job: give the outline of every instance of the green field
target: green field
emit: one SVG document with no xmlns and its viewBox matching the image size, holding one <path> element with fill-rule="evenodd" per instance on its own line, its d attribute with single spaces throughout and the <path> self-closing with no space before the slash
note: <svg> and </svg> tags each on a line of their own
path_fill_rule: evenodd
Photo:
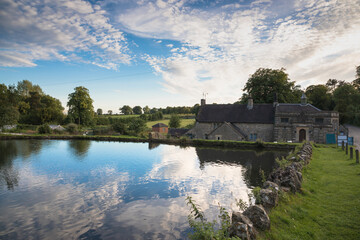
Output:
<svg viewBox="0 0 360 240">
<path fill-rule="evenodd" d="M 303 193 L 294 195 L 290 194 L 281 201 L 278 207 L 272 210 L 270 214 L 271 224 L 271 230 L 260 235 L 259 239 L 360 239 L 360 164 L 355 164 L 355 160 L 349 160 L 349 156 L 344 153 L 340 148 L 322 146 L 313 148 L 313 157 L 311 163 L 303 170 Z"/>
<path fill-rule="evenodd" d="M 146 122 L 146 126 L 149 128 L 150 128 L 157 123 L 163 123 L 167 125 L 169 125 L 169 119 L 164 119 L 162 120 L 152 121 Z M 181 119 L 180 125 L 181 124 L 180 128 L 184 128 L 186 126 L 190 124 L 194 124 L 195 123 L 195 119 Z"/>
</svg>

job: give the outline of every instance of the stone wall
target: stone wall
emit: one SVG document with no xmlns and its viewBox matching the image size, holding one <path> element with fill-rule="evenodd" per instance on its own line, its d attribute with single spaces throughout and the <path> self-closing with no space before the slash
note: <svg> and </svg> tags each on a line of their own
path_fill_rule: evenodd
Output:
<svg viewBox="0 0 360 240">
<path fill-rule="evenodd" d="M 230 237 L 238 237 L 244 240 L 251 240 L 256 239 L 257 231 L 262 231 L 270 229 L 270 219 L 267 213 L 278 204 L 279 195 L 280 191 L 284 191 L 289 192 L 289 191 L 296 192 L 301 191 L 302 179 L 302 175 L 301 171 L 303 167 L 309 163 L 312 155 L 312 145 L 306 142 L 302 147 L 300 151 L 296 153 L 296 156 L 287 159 L 289 164 L 285 167 L 280 167 L 274 171 L 272 173 L 264 184 L 262 189 L 260 190 L 256 205 L 251 205 L 243 212 L 233 212 L 231 218 L 232 224 L 229 230 Z"/>
<path fill-rule="evenodd" d="M 268 124 L 250 123 L 235 123 L 234 125 L 238 127 L 247 137 L 247 140 L 251 141 L 250 136 L 250 134 L 255 134 L 257 135 L 257 139 L 259 139 L 266 142 L 272 142 L 274 138 L 274 125 L 272 124 Z"/>
</svg>

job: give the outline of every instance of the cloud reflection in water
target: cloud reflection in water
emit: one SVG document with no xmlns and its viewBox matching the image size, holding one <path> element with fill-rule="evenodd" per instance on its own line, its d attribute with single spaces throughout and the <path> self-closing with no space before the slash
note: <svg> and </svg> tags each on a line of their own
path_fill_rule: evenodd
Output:
<svg viewBox="0 0 360 240">
<path fill-rule="evenodd" d="M 21 239 L 29 238 L 40 239 L 160 239 L 174 239 L 184 238 L 188 230 L 187 217 L 189 209 L 185 202 L 186 195 L 192 196 L 205 212 L 210 220 L 218 215 L 218 203 L 228 208 L 235 208 L 235 198 L 248 199 L 247 194 L 251 186 L 244 176 L 251 176 L 247 173 L 258 167 L 249 168 L 249 159 L 242 164 L 236 164 L 237 159 L 247 158 L 256 154 L 237 151 L 223 152 L 218 150 L 187 148 L 165 145 L 149 150 L 147 144 L 107 142 L 93 142 L 81 153 L 81 161 L 77 161 L 79 156 L 72 150 L 74 143 L 63 141 L 48 141 L 40 147 L 36 148 L 35 154 L 21 154 L 22 148 L 29 149 L 33 141 L 7 141 L 7 147 L 12 146 L 18 154 L 9 154 L 7 158 L 2 157 L 6 164 L 0 165 L 0 171 L 10 166 L 17 174 L 17 185 L 12 192 L 3 187 L 0 191 L 0 238 Z M 274 154 L 266 155 L 269 162 L 274 162 Z M 207 153 L 216 159 L 211 159 Z"/>
</svg>

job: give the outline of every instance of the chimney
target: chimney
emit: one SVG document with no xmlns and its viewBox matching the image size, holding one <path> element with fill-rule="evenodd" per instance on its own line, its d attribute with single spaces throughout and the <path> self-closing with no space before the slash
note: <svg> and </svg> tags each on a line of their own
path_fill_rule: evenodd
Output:
<svg viewBox="0 0 360 240">
<path fill-rule="evenodd" d="M 307 103 L 307 98 L 304 92 L 301 97 L 301 105 L 306 105 Z"/>
<path fill-rule="evenodd" d="M 204 106 L 206 103 L 206 99 L 201 99 L 201 106 Z"/>
<path fill-rule="evenodd" d="M 274 98 L 273 107 L 276 107 L 278 104 L 278 97 L 277 93 L 274 93 Z"/>
<path fill-rule="evenodd" d="M 248 99 L 247 108 L 247 109 L 251 110 L 253 107 L 253 100 L 251 94 L 250 94 Z"/>
</svg>

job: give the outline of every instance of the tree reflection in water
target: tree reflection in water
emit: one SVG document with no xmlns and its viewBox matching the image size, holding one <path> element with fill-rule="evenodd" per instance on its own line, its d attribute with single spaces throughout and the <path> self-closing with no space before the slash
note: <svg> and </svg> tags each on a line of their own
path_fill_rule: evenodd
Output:
<svg viewBox="0 0 360 240">
<path fill-rule="evenodd" d="M 86 157 L 87 154 L 89 149 L 90 149 L 92 141 L 88 140 L 73 140 L 69 141 L 69 146 L 73 153 L 78 157 L 82 159 Z"/>
<path fill-rule="evenodd" d="M 196 152 L 198 157 L 200 161 L 200 168 L 203 169 L 206 164 L 215 163 L 221 164 L 236 165 L 241 165 L 245 168 L 244 175 L 246 183 L 249 187 L 260 186 L 262 183 L 261 175 L 260 174 L 260 170 L 263 170 L 266 177 L 270 174 L 274 166 L 276 158 L 287 155 L 287 153 L 283 151 L 260 151 L 250 150 L 246 151 L 230 150 L 226 150 L 206 148 L 196 148 Z"/>
</svg>

